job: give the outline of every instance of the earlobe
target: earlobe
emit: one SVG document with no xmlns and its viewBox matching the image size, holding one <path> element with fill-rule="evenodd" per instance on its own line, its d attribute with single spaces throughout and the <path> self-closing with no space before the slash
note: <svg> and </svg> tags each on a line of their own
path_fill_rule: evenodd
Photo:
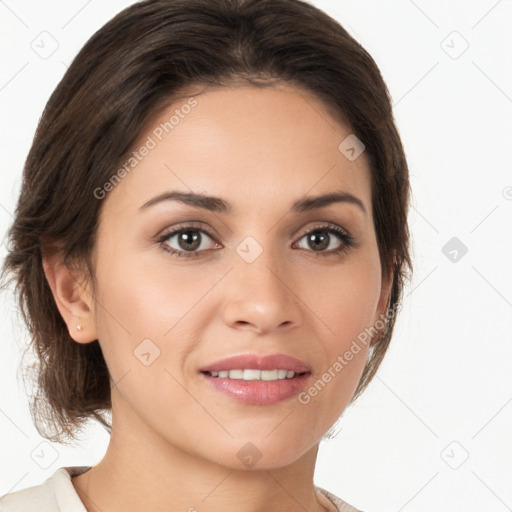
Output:
<svg viewBox="0 0 512 512">
<path fill-rule="evenodd" d="M 73 340 L 79 343 L 88 343 L 97 339 L 97 335 L 94 320 L 94 301 L 83 273 L 71 269 L 62 263 L 61 253 L 56 251 L 43 256 L 43 268 L 55 302 Z"/>
</svg>

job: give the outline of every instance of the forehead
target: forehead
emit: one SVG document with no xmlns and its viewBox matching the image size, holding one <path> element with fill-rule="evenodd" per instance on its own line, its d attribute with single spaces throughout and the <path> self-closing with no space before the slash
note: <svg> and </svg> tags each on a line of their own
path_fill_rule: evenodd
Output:
<svg viewBox="0 0 512 512">
<path fill-rule="evenodd" d="M 238 214 L 258 208 L 271 209 L 284 202 L 294 202 L 303 196 L 343 190 L 361 198 L 369 212 L 371 211 L 370 174 L 365 154 L 351 161 L 340 149 L 340 144 L 351 135 L 350 127 L 323 102 L 310 93 L 288 84 L 262 88 L 243 86 L 207 90 L 175 102 L 154 116 L 140 135 L 126 161 L 123 177 L 107 196 L 108 209 L 134 210 L 154 196 L 170 190 L 201 193 L 226 198 L 232 206 L 231 213 Z"/>
</svg>

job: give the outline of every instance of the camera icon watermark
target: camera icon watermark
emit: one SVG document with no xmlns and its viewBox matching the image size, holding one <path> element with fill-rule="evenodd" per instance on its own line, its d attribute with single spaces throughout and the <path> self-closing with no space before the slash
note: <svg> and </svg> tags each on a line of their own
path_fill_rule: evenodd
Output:
<svg viewBox="0 0 512 512">
<path fill-rule="evenodd" d="M 45 60 L 49 58 L 59 47 L 59 43 L 48 31 L 43 31 L 31 41 L 31 46 L 32 50 L 42 59 Z"/>
<path fill-rule="evenodd" d="M 502 192 L 505 199 L 510 200 L 512 200 L 512 186 L 506 186 L 503 190 Z"/>
<path fill-rule="evenodd" d="M 354 134 L 351 134 L 347 137 L 339 144 L 338 149 L 347 159 L 351 161 L 355 161 L 365 150 L 365 146 L 361 140 Z"/>
<path fill-rule="evenodd" d="M 43 441 L 34 448 L 30 454 L 30 456 L 35 463 L 42 469 L 48 469 L 59 457 L 59 455 L 55 448 L 46 441 Z"/>
<path fill-rule="evenodd" d="M 444 255 L 452 262 L 457 263 L 463 258 L 468 251 L 467 246 L 458 238 L 454 236 L 443 246 L 441 250 Z"/>
<path fill-rule="evenodd" d="M 250 467 L 254 466 L 257 462 L 261 459 L 262 455 L 261 451 L 251 442 L 247 442 L 237 453 L 237 456 L 239 459 L 245 466 Z"/>
<path fill-rule="evenodd" d="M 446 38 L 442 40 L 440 45 L 443 50 L 449 57 L 455 60 L 459 58 L 469 47 L 469 43 L 460 33 L 456 31 L 452 31 Z"/>
<path fill-rule="evenodd" d="M 455 470 L 459 468 L 466 462 L 469 457 L 469 452 L 457 441 L 453 441 L 449 444 L 442 450 L 440 455 L 442 459 L 450 468 Z"/>
<path fill-rule="evenodd" d="M 263 250 L 262 246 L 251 236 L 248 236 L 237 246 L 236 251 L 241 258 L 248 263 L 252 263 L 262 254 Z"/>
<path fill-rule="evenodd" d="M 150 365 L 160 356 L 161 352 L 159 348 L 152 340 L 148 339 L 144 339 L 134 350 L 133 352 L 136 358 L 146 366 Z"/>
</svg>

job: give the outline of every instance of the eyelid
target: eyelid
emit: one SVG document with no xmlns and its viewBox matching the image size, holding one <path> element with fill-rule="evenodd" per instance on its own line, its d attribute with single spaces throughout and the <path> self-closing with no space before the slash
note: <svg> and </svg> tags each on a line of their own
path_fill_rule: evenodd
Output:
<svg viewBox="0 0 512 512">
<path fill-rule="evenodd" d="M 203 231 L 219 243 L 215 236 L 205 225 L 202 221 L 186 221 L 170 228 L 167 227 L 159 232 L 154 238 L 157 239 L 165 235 L 169 236 L 187 228 L 196 228 L 199 230 Z M 316 229 L 322 229 L 331 228 L 341 231 L 348 236 L 351 237 L 349 231 L 335 223 L 328 221 L 324 221 L 318 220 L 314 226 L 300 229 L 293 232 L 292 237 L 294 238 L 298 236 L 300 238 Z"/>
<path fill-rule="evenodd" d="M 188 228 L 193 228 L 198 230 L 204 232 L 218 243 L 215 236 L 210 232 L 209 228 L 205 227 L 205 224 L 199 221 L 187 221 L 174 226 L 171 228 L 165 228 L 155 236 L 155 239 L 160 239 L 163 237 L 169 237 L 177 232 L 184 231 Z"/>
<path fill-rule="evenodd" d="M 308 234 L 316 230 L 321 229 L 326 229 L 324 230 L 332 229 L 336 231 L 340 231 L 341 232 L 349 237 L 351 237 L 350 233 L 345 229 L 337 224 L 333 223 L 329 221 L 318 221 L 314 226 L 301 229 L 294 236 L 298 236 L 299 239 Z"/>
</svg>

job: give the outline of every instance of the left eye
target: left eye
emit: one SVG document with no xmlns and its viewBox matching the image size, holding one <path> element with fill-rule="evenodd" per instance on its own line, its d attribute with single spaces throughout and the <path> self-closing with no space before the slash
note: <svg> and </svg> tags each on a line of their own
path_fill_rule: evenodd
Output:
<svg viewBox="0 0 512 512">
<path fill-rule="evenodd" d="M 330 252 L 339 250 L 340 246 L 347 242 L 346 238 L 343 237 L 343 234 L 335 230 L 328 228 L 318 228 L 304 234 L 299 240 L 306 239 L 306 244 L 310 247 L 315 247 L 314 252 Z M 308 247 L 300 247 L 304 249 Z M 336 245 L 336 238 L 338 243 Z"/>
</svg>

